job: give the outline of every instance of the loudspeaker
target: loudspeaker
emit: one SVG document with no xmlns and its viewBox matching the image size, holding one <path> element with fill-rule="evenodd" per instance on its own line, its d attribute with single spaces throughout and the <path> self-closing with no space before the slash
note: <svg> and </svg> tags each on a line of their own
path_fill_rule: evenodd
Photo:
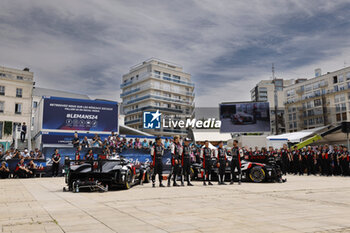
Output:
<svg viewBox="0 0 350 233">
<path fill-rule="evenodd" d="M 343 133 L 350 133 L 350 122 L 342 122 L 341 125 L 341 129 Z"/>
</svg>

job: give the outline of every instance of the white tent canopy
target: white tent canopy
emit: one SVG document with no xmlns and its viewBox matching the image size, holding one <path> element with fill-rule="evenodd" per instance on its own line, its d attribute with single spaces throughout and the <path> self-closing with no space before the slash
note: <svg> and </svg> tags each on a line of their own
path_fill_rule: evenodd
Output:
<svg viewBox="0 0 350 233">
<path fill-rule="evenodd" d="M 300 142 L 305 138 L 317 133 L 319 131 L 325 129 L 323 128 L 327 128 L 325 125 L 324 127 L 320 127 L 312 129 L 305 130 L 291 133 L 287 133 L 278 135 L 269 136 L 268 135 L 267 140 L 280 140 L 280 141 L 284 140 L 289 142 L 296 143 Z"/>
<path fill-rule="evenodd" d="M 203 141 L 207 140 L 210 142 L 226 141 L 232 138 L 230 133 L 221 133 L 217 131 L 212 132 L 210 131 L 206 131 L 202 130 L 204 131 L 193 131 L 194 140 L 197 141 Z"/>
</svg>

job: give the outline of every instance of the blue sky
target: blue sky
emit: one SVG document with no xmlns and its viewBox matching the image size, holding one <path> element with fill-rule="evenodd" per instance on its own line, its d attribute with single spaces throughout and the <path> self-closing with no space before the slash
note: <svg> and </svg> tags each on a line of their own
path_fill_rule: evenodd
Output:
<svg viewBox="0 0 350 233">
<path fill-rule="evenodd" d="M 299 1 L 264 0 L 238 1 L 180 0 L 176 1 L 152 0 L 142 1 L 130 0 L 126 1 L 100 0 L 53 1 L 43 0 L 0 0 L 0 66 L 19 68 L 30 67 L 35 74 L 36 86 L 54 88 L 87 94 L 95 98 L 118 100 L 120 92 L 119 85 L 123 74 L 127 73 L 130 67 L 152 57 L 182 65 L 185 71 L 191 73 L 196 86 L 196 106 L 216 106 L 223 101 L 250 100 L 250 90 L 259 80 L 271 78 L 271 63 L 275 63 L 277 78 L 313 78 L 315 68 L 322 68 L 323 73 L 336 70 L 350 65 L 350 1 L 311 0 Z"/>
</svg>

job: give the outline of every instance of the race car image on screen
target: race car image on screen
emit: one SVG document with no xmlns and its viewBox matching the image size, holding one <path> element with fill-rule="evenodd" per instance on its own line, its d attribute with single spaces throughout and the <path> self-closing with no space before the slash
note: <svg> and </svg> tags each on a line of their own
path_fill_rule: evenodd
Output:
<svg viewBox="0 0 350 233">
<path fill-rule="evenodd" d="M 285 182 L 286 180 L 282 178 L 282 173 L 280 167 L 272 161 L 268 163 L 260 163 L 252 162 L 245 160 L 241 160 L 242 181 L 253 182 L 257 183 L 268 182 Z M 203 180 L 203 176 L 202 165 L 197 163 L 192 165 L 193 173 L 193 179 Z M 218 174 L 219 170 L 217 164 L 216 158 L 213 158 L 212 162 L 213 166 L 212 175 L 212 180 L 218 180 Z M 231 167 L 230 169 L 231 157 L 228 155 L 227 160 L 228 165 L 226 166 L 225 173 L 225 181 L 230 181 Z M 236 176 L 233 180 L 238 180 L 237 176 L 238 174 L 238 169 L 235 170 Z"/>
<path fill-rule="evenodd" d="M 117 188 L 128 189 L 137 184 L 148 183 L 150 180 L 150 169 L 148 165 L 140 163 L 136 165 L 123 158 L 119 158 L 115 160 L 105 160 L 83 161 L 78 161 L 66 159 L 65 162 L 66 169 L 65 174 L 66 182 L 69 191 L 78 192 L 82 190 L 93 191 L 106 191 Z"/>
<path fill-rule="evenodd" d="M 238 112 L 236 113 L 231 115 L 231 122 L 234 124 L 255 124 L 256 122 L 256 121 L 253 116 L 253 115 L 248 114 L 243 112 Z"/>
</svg>

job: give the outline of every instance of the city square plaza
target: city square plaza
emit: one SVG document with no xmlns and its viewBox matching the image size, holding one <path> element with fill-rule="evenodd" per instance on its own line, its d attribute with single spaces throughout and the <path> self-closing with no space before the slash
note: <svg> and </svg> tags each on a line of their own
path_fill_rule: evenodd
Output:
<svg viewBox="0 0 350 233">
<path fill-rule="evenodd" d="M 110 191 L 105 193 L 93 192 L 84 192 L 74 193 L 61 191 L 65 184 L 63 177 L 53 178 L 19 179 L 12 179 L 0 180 L 0 232 L 7 232 L 350 232 L 350 203 L 349 199 L 350 191 L 350 177 L 297 176 L 287 175 L 287 183 L 264 183 L 260 184 L 248 183 L 220 186 L 214 182 L 214 186 L 203 186 L 201 182 L 194 182 L 194 187 L 180 187 L 152 188 L 151 183 L 133 187 L 129 190 Z"/>
</svg>

